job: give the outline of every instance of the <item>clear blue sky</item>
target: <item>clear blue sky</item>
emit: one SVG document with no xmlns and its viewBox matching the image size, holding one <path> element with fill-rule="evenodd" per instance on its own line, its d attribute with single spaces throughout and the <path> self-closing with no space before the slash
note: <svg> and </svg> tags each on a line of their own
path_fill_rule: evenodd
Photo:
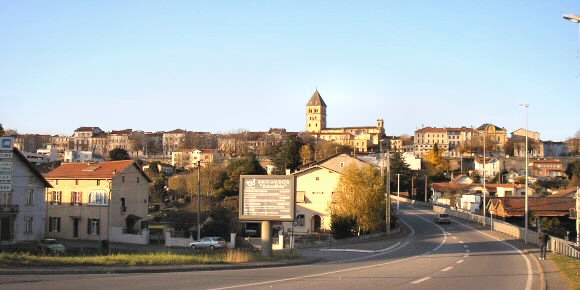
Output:
<svg viewBox="0 0 580 290">
<path fill-rule="evenodd" d="M 305 128 L 305 105 L 317 86 L 328 107 L 328 127 L 374 125 L 377 118 L 384 118 L 387 134 L 411 134 L 420 126 L 477 126 L 489 122 L 505 128 L 510 132 L 524 126 L 525 113 L 518 103 L 529 103 L 529 129 L 541 132 L 542 139 L 558 141 L 574 135 L 580 128 L 579 26 L 562 19 L 564 13 L 580 14 L 580 1 L 380 1 L 372 2 L 350 1 L 340 4 L 335 1 L 139 1 L 4 1 L 0 3 L 0 123 L 21 133 L 71 134 L 78 126 L 98 126 L 105 130 L 130 128 L 152 131 L 180 128 L 196 131 L 224 132 L 238 129 L 261 130 L 277 127 L 299 132 Z"/>
</svg>

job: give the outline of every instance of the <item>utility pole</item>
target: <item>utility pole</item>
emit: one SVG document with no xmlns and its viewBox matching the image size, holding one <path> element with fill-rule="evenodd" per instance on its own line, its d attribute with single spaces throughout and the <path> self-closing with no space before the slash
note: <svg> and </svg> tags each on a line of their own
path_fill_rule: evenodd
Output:
<svg viewBox="0 0 580 290">
<path fill-rule="evenodd" d="M 387 149 L 387 180 L 386 185 L 387 191 L 386 206 L 386 210 L 387 230 L 387 234 L 390 233 L 391 217 L 391 199 L 390 178 L 390 151 L 391 150 Z"/>
<path fill-rule="evenodd" d="M 525 128 L 526 132 L 525 137 L 525 221 L 524 240 L 524 244 L 527 245 L 528 220 L 528 176 L 528 140 L 528 110 L 529 104 L 520 104 L 520 106 L 524 107 L 525 111 Z"/>
<path fill-rule="evenodd" d="M 201 238 L 201 225 L 200 221 L 201 201 L 200 197 L 201 193 L 201 189 L 200 170 L 200 161 L 197 162 L 198 168 L 198 193 L 197 200 L 198 204 L 197 211 L 197 240 L 200 240 Z"/>
<path fill-rule="evenodd" d="M 428 201 L 428 176 L 426 172 L 425 173 L 425 188 L 424 192 L 425 196 L 424 195 L 425 203 L 429 202 Z"/>
<path fill-rule="evenodd" d="M 577 185 L 576 198 L 576 233 L 577 231 L 576 240 L 576 245 L 579 246 L 580 244 L 580 221 L 578 213 L 580 209 L 580 189 Z"/>
<path fill-rule="evenodd" d="M 397 173 L 397 204 L 397 216 L 399 216 L 400 212 L 399 206 L 400 200 L 400 173 Z"/>
</svg>

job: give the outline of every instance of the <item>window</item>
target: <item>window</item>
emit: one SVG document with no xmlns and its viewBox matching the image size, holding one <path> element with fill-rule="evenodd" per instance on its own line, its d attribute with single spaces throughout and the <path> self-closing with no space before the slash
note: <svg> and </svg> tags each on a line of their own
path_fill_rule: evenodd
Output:
<svg viewBox="0 0 580 290">
<path fill-rule="evenodd" d="M 70 200 L 71 206 L 76 205 L 82 205 L 82 192 L 71 192 L 71 202 Z"/>
<path fill-rule="evenodd" d="M 54 204 L 58 204 L 60 205 L 62 201 L 62 191 L 52 191 L 51 196 L 51 204 L 56 205 Z"/>
<path fill-rule="evenodd" d="M 305 192 L 303 191 L 297 191 L 296 194 L 296 202 L 299 203 L 305 203 Z"/>
<path fill-rule="evenodd" d="M 125 198 L 123 198 L 125 197 L 121 198 L 121 213 L 125 213 L 127 210 Z"/>
<path fill-rule="evenodd" d="M 303 214 L 299 214 L 296 216 L 295 223 L 294 221 L 295 226 L 304 226 L 305 224 L 305 216 Z"/>
<path fill-rule="evenodd" d="M 344 167 L 344 162 L 340 162 L 339 164 L 341 169 L 342 168 Z"/>
<path fill-rule="evenodd" d="M 100 184 L 100 180 L 96 180 L 96 183 L 99 187 Z"/>
<path fill-rule="evenodd" d="M 24 233 L 27 234 L 31 234 L 32 232 L 32 217 L 24 217 Z"/>
<path fill-rule="evenodd" d="M 126 182 L 125 181 L 125 176 L 122 176 L 122 183 Z"/>
<path fill-rule="evenodd" d="M 315 177 L 315 180 L 318 181 L 319 181 L 319 177 Z"/>
<path fill-rule="evenodd" d="M 88 219 L 88 223 L 87 234 L 92 235 L 90 234 L 96 235 L 100 235 L 100 220 L 98 219 Z"/>
<path fill-rule="evenodd" d="M 60 224 L 61 218 L 59 217 L 49 217 L 49 232 L 60 232 Z"/>
<path fill-rule="evenodd" d="M 27 189 L 25 199 L 25 205 L 28 206 L 32 206 L 33 204 L 34 190 L 32 189 Z"/>
<path fill-rule="evenodd" d="M 106 192 L 102 190 L 98 190 L 94 191 L 91 191 L 89 194 L 89 204 L 92 205 L 106 205 L 108 204 L 108 200 Z"/>
<path fill-rule="evenodd" d="M 77 180 L 79 179 L 75 180 L 75 185 L 79 185 L 79 180 Z"/>
</svg>

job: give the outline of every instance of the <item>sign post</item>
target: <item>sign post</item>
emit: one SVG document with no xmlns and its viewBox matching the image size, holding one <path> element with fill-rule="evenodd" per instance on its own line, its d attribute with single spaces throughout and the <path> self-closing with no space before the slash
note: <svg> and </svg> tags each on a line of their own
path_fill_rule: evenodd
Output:
<svg viewBox="0 0 580 290">
<path fill-rule="evenodd" d="M 0 137 L 0 192 L 10 192 L 13 190 L 12 183 L 12 172 L 13 144 L 13 137 Z"/>
<path fill-rule="evenodd" d="M 290 222 L 294 221 L 295 211 L 295 177 L 292 175 L 241 175 L 240 178 L 239 217 L 240 221 L 261 221 L 262 228 L 261 235 L 262 255 L 268 257 L 272 257 L 272 221 L 281 221 Z"/>
</svg>

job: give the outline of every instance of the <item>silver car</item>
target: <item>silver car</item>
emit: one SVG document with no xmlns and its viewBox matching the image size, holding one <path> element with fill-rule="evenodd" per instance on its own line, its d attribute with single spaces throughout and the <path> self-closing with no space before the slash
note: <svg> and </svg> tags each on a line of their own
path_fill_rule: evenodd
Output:
<svg viewBox="0 0 580 290">
<path fill-rule="evenodd" d="M 226 247 L 226 243 L 224 239 L 220 237 L 204 237 L 197 241 L 190 243 L 190 247 L 195 250 L 196 249 L 202 248 L 217 249 L 225 248 Z"/>
<path fill-rule="evenodd" d="M 451 223 L 451 221 L 450 216 L 446 213 L 437 213 L 434 218 L 434 222 L 439 224 L 440 223 Z"/>
</svg>

